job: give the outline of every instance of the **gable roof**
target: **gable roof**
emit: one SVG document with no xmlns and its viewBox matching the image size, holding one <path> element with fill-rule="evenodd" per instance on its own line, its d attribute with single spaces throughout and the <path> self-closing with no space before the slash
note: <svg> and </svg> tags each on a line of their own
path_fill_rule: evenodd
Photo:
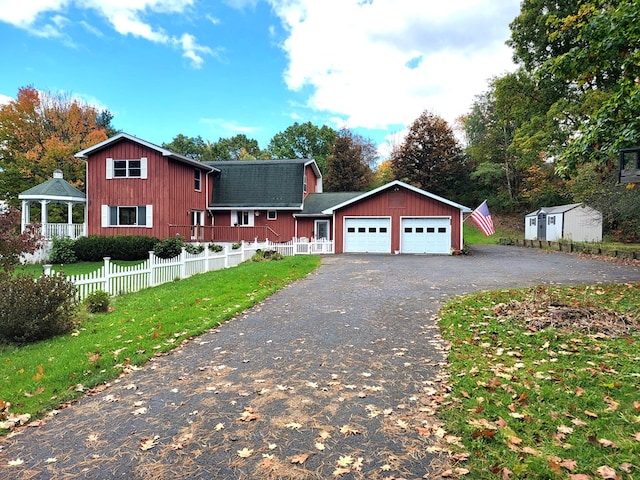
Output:
<svg viewBox="0 0 640 480">
<path fill-rule="evenodd" d="M 332 214 L 337 210 L 362 200 L 366 198 L 393 187 L 401 187 L 458 209 L 465 213 L 471 212 L 472 210 L 464 206 L 451 201 L 439 196 L 410 185 L 398 180 L 395 180 L 375 189 L 361 194 L 324 210 L 322 213 L 327 214 Z"/>
<path fill-rule="evenodd" d="M 220 173 L 216 175 L 216 181 L 213 191 L 212 208 L 221 209 L 272 209 L 301 210 L 303 205 L 305 172 L 305 167 L 309 165 L 313 168 L 317 176 L 321 175 L 313 159 L 292 159 L 285 160 L 226 161 L 206 162 Z"/>
<path fill-rule="evenodd" d="M 591 208 L 587 206 L 582 203 L 574 203 L 565 205 L 549 207 L 542 207 L 537 210 L 525 215 L 525 217 L 533 216 L 537 216 L 539 213 L 543 212 L 547 214 L 552 214 L 565 213 L 578 207 Z"/>
<path fill-rule="evenodd" d="M 73 155 L 77 158 L 87 159 L 90 155 L 121 141 L 128 140 L 137 143 L 160 153 L 164 156 L 185 164 L 200 168 L 207 171 L 214 171 L 214 168 L 204 163 L 182 155 L 133 136 L 123 132 L 121 132 L 99 143 L 85 149 Z"/>
<path fill-rule="evenodd" d="M 63 179 L 62 170 L 55 170 L 53 178 L 41 184 L 35 186 L 19 194 L 18 198 L 22 200 L 40 200 L 63 201 L 68 201 L 80 203 L 86 201 L 86 194 L 73 186 Z"/>
<path fill-rule="evenodd" d="M 309 194 L 304 201 L 304 207 L 301 212 L 294 214 L 295 217 L 310 216 L 330 216 L 330 214 L 323 213 L 323 211 L 330 208 L 335 205 L 343 203 L 355 197 L 362 195 L 363 192 L 323 192 Z"/>
</svg>

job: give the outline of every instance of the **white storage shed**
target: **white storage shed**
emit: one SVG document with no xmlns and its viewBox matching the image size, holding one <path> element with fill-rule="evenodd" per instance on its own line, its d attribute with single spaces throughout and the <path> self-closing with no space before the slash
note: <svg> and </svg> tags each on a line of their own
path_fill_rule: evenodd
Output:
<svg viewBox="0 0 640 480">
<path fill-rule="evenodd" d="M 550 207 L 543 207 L 525 216 L 525 239 L 530 240 L 591 242 L 602 242 L 602 212 L 580 203 L 566 205 Z"/>
</svg>

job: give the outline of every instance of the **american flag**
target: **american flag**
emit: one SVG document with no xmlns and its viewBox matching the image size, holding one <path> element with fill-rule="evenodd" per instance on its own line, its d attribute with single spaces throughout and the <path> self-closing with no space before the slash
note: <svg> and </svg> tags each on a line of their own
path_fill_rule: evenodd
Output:
<svg viewBox="0 0 640 480">
<path fill-rule="evenodd" d="M 487 204 L 486 200 L 473 211 L 470 217 L 478 226 L 486 236 L 493 235 L 495 232 L 492 218 L 489 210 Z"/>
</svg>

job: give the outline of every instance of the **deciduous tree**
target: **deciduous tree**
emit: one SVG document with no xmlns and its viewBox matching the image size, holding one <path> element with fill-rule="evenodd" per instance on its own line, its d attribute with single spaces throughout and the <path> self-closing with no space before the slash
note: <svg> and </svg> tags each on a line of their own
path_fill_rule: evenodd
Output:
<svg viewBox="0 0 640 480">
<path fill-rule="evenodd" d="M 65 179 L 79 188 L 84 186 L 85 163 L 73 156 L 76 152 L 107 139 L 107 131 L 112 131 L 110 126 L 111 114 L 105 111 L 101 112 L 95 108 L 65 95 L 41 92 L 30 86 L 19 89 L 17 98 L 0 107 L 0 197 L 8 200 L 10 204 L 17 205 L 17 195 L 25 190 L 51 178 L 53 171 L 59 169 L 63 171 Z"/>
<path fill-rule="evenodd" d="M 330 154 L 327 160 L 327 172 L 324 183 L 324 188 L 328 191 L 365 191 L 371 187 L 373 182 L 373 172 L 371 167 L 375 162 L 377 157 L 376 146 L 371 140 L 356 134 L 347 129 L 343 129 L 338 134 L 331 147 Z"/>
<path fill-rule="evenodd" d="M 425 111 L 413 122 L 402 144 L 392 153 L 391 158 L 395 178 L 435 194 L 461 201 L 469 189 L 469 168 L 468 163 L 449 125 L 444 119 L 429 112 Z"/>
<path fill-rule="evenodd" d="M 20 232 L 21 222 L 21 214 L 16 208 L 12 207 L 0 208 L 0 270 L 8 271 L 12 271 L 19 260 L 22 253 L 34 253 L 42 244 L 42 237 L 36 232 L 36 227 L 32 225 L 23 233 Z"/>
<path fill-rule="evenodd" d="M 322 173 L 326 174 L 327 170 L 326 159 L 330 155 L 331 147 L 337 135 L 335 130 L 326 126 L 318 127 L 310 122 L 300 124 L 297 122 L 288 127 L 282 132 L 275 134 L 272 138 L 267 149 L 270 155 L 276 158 L 282 159 L 305 158 L 313 158 L 318 165 Z"/>
</svg>

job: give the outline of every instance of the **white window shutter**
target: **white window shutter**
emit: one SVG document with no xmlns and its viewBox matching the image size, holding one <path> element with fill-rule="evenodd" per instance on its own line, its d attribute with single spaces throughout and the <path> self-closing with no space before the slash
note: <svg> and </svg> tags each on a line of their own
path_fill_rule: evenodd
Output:
<svg viewBox="0 0 640 480">
<path fill-rule="evenodd" d="M 101 205 L 101 224 L 102 228 L 109 227 L 110 210 L 108 205 Z"/>
<path fill-rule="evenodd" d="M 146 228 L 152 228 L 153 226 L 153 206 L 151 205 L 146 205 Z"/>
<path fill-rule="evenodd" d="M 147 157 L 142 157 L 141 160 L 140 164 L 141 166 L 141 177 L 142 179 L 146 179 L 147 177 Z"/>
<path fill-rule="evenodd" d="M 106 179 L 113 179 L 113 159 L 111 158 L 107 158 L 106 161 Z"/>
</svg>

